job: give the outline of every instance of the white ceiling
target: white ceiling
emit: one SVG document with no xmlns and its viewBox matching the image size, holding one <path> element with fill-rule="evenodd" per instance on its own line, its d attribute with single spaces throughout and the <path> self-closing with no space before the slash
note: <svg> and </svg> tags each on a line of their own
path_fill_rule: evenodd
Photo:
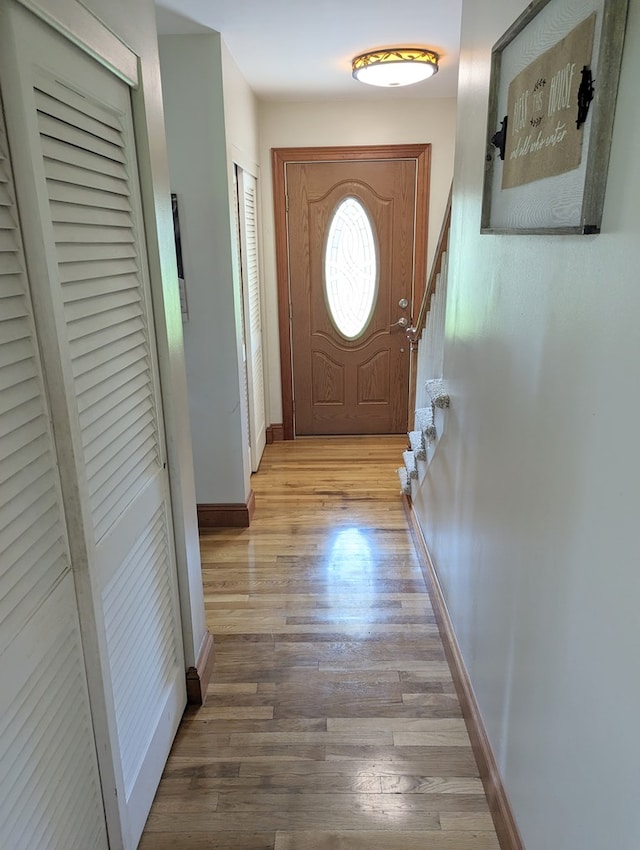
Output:
<svg viewBox="0 0 640 850">
<path fill-rule="evenodd" d="M 326 99 L 424 97 L 456 97 L 461 0 L 157 0 L 158 31 L 162 34 L 180 34 L 204 32 L 210 29 L 220 32 L 235 61 L 256 94 L 265 99 Z M 427 81 L 401 89 L 382 89 L 358 83 L 351 76 L 351 57 L 370 49 L 388 46 L 409 46 L 430 47 L 441 56 L 439 73 Z"/>
</svg>

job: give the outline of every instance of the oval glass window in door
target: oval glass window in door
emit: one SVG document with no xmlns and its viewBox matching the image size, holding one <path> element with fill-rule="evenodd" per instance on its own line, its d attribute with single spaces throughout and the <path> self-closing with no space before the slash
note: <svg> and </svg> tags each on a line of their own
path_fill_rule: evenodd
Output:
<svg viewBox="0 0 640 850">
<path fill-rule="evenodd" d="M 372 316 L 376 301 L 378 274 L 376 243 L 370 219 L 362 203 L 354 197 L 347 197 L 338 204 L 331 218 L 326 242 L 324 276 L 325 291 L 329 314 L 335 327 L 342 336 L 350 340 L 355 340 L 363 334 Z"/>
</svg>

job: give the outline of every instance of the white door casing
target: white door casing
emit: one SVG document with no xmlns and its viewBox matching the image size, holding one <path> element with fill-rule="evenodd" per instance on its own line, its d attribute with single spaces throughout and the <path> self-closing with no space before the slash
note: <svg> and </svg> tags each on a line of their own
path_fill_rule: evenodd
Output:
<svg viewBox="0 0 640 850">
<path fill-rule="evenodd" d="M 2 39 L 2 72 L 12 92 L 8 121 L 22 152 L 16 178 L 20 201 L 26 210 L 25 241 L 29 266 L 35 270 L 34 301 L 50 386 L 72 560 L 76 575 L 103 784 L 112 847 L 136 848 L 185 703 L 184 673 L 163 429 L 129 88 L 120 78 L 22 8 L 7 2 Z"/>
</svg>

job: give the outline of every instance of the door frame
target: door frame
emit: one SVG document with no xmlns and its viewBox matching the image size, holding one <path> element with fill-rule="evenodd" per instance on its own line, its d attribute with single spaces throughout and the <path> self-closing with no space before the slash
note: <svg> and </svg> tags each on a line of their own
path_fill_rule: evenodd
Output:
<svg viewBox="0 0 640 850">
<path fill-rule="evenodd" d="M 276 263 L 283 419 L 283 437 L 286 441 L 295 439 L 295 421 L 293 387 L 293 373 L 290 288 L 286 167 L 288 163 L 393 160 L 413 160 L 416 164 L 416 205 L 414 255 L 414 266 L 411 309 L 420 304 L 426 283 L 427 254 L 428 210 L 430 179 L 431 145 L 425 144 L 281 148 L 272 148 Z"/>
</svg>

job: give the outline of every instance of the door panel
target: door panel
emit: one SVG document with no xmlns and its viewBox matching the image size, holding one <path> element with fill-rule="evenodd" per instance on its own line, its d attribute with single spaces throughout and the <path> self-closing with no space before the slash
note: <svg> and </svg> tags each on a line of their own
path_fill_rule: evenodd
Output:
<svg viewBox="0 0 640 850">
<path fill-rule="evenodd" d="M 377 403 L 389 403 L 390 375 L 390 361 L 389 350 L 372 355 L 369 361 L 363 363 L 359 366 L 357 380 L 357 396 L 358 404 Z"/>
<path fill-rule="evenodd" d="M 0 391 L 3 397 L 0 412 L 0 680 L 5 686 L 0 692 L 0 847 L 15 850 L 107 850 L 107 838 L 77 607 L 53 437 L 51 430 L 9 156 L 0 99 Z"/>
<path fill-rule="evenodd" d="M 68 572 L 7 646 L 0 636 L 0 677 L 12 685 L 0 692 L 0 757 L 3 767 L 0 801 L 0 846 L 14 850 L 107 850 L 108 846 L 82 652 L 72 573 Z"/>
<path fill-rule="evenodd" d="M 410 322 L 414 282 L 414 244 L 417 166 L 412 160 L 287 163 L 288 227 L 290 274 L 293 370 L 296 434 L 347 434 L 398 433 L 406 430 L 409 359 L 409 347 L 402 328 L 394 325 L 400 317 Z M 340 322 L 332 319 L 325 281 L 328 235 L 336 211 L 346 199 L 353 199 L 365 210 L 375 241 L 377 291 L 370 318 L 362 332 L 355 336 L 339 331 Z M 362 271 L 365 265 L 357 266 L 363 253 L 355 244 L 350 260 L 347 251 L 337 251 L 345 255 L 345 263 Z M 346 270 L 342 286 L 347 289 L 354 280 Z M 398 305 L 403 297 L 408 302 L 405 309 Z M 355 231 L 350 242 L 358 241 Z"/>
<path fill-rule="evenodd" d="M 40 330 L 47 342 L 50 373 L 56 378 L 54 424 L 65 451 L 61 463 L 64 497 L 70 524 L 71 555 L 77 567 L 81 593 L 81 617 L 98 655 L 92 659 L 101 681 L 89 691 L 100 707 L 96 729 L 104 772 L 114 780 L 105 783 L 108 807 L 117 807 L 119 823 L 113 826 L 113 844 L 136 848 L 186 699 L 162 418 L 129 88 L 123 81 L 23 9 L 11 6 L 10 20 L 16 51 L 14 83 L 21 96 L 12 100 L 16 125 L 22 125 L 30 159 L 16 178 L 32 224 L 26 242 L 28 259 L 39 272 L 34 298 Z"/>
<path fill-rule="evenodd" d="M 257 182 L 256 178 L 236 165 L 238 194 L 240 242 L 241 250 L 241 270 L 243 298 L 244 335 L 246 350 L 246 368 L 251 460 L 251 466 L 253 473 L 258 470 L 266 442 L 266 424 L 260 282 L 258 260 Z"/>
</svg>

